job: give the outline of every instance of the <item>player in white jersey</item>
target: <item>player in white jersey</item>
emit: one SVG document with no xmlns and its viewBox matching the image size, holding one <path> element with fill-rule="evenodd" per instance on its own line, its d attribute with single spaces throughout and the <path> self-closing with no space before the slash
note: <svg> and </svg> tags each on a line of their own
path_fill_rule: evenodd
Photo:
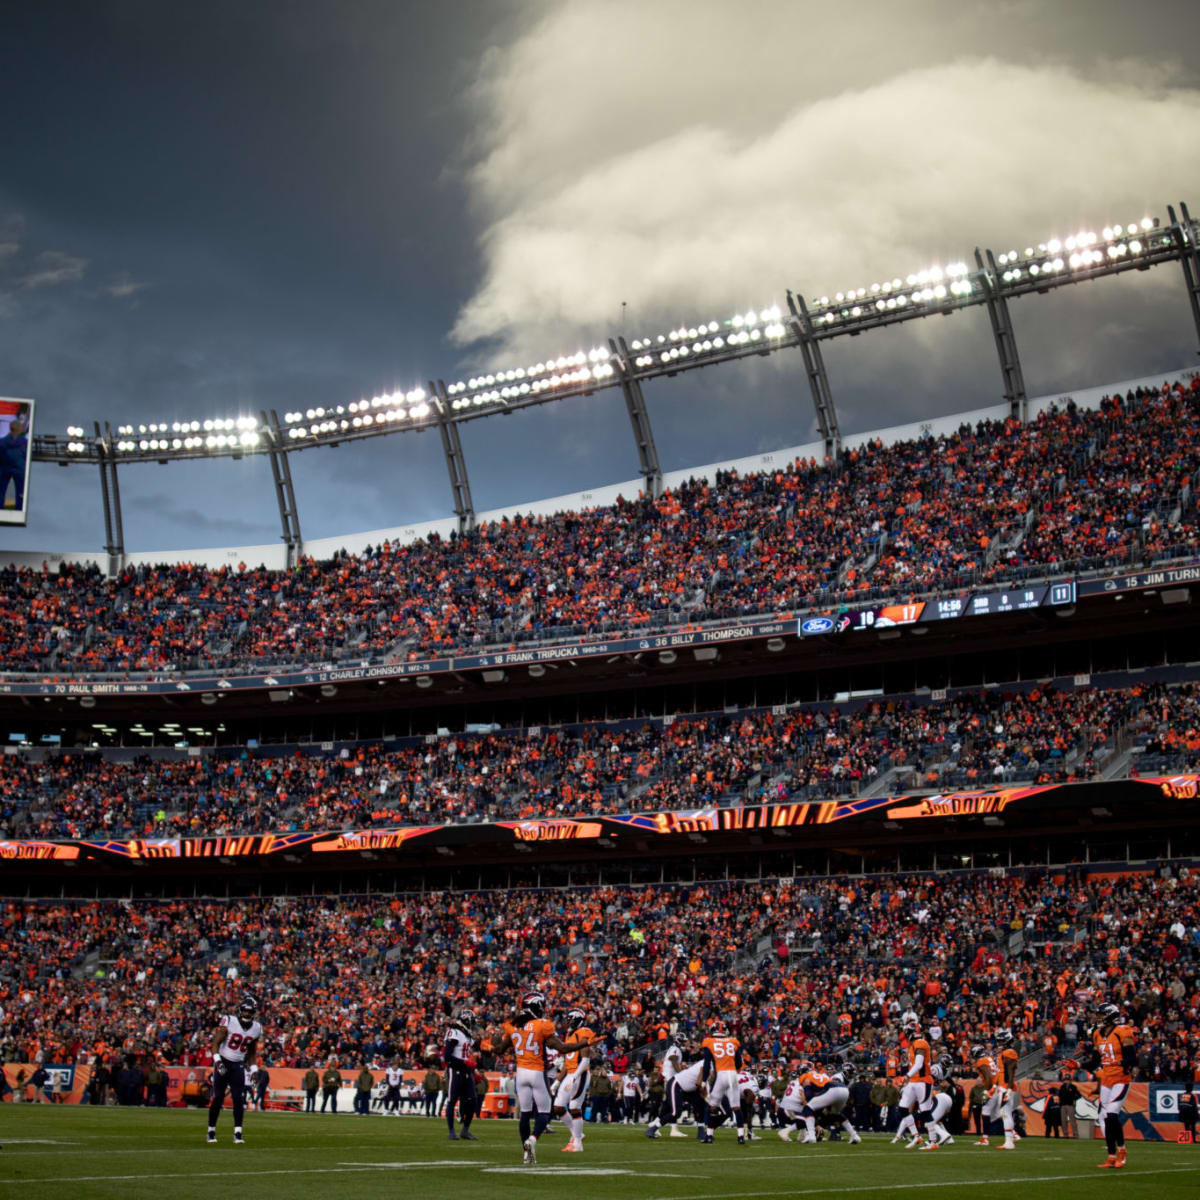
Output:
<svg viewBox="0 0 1200 1200">
<path fill-rule="evenodd" d="M 696 1122 L 698 1138 L 703 1141 L 707 1090 L 704 1082 L 705 1062 L 701 1060 L 677 1071 L 669 1086 L 667 1096 L 669 1107 L 664 1123 L 677 1128 L 684 1113 L 690 1110 Z"/>
<path fill-rule="evenodd" d="M 751 1140 L 761 1140 L 758 1135 L 753 1132 L 753 1120 L 757 1110 L 759 1094 L 759 1083 L 757 1078 L 748 1071 L 744 1069 L 739 1072 L 737 1082 L 739 1103 L 742 1111 L 743 1121 L 747 1131 L 747 1137 Z"/>
<path fill-rule="evenodd" d="M 469 1131 L 478 1107 L 478 1097 L 474 1075 L 476 1063 L 474 1052 L 474 1015 L 471 1009 L 463 1008 L 458 1011 L 447 1029 L 443 1044 L 444 1063 L 448 1071 L 447 1098 L 444 1111 L 450 1140 L 479 1140 Z M 461 1131 L 455 1132 L 455 1109 L 457 1105 L 461 1122 Z"/>
<path fill-rule="evenodd" d="M 806 1071 L 805 1064 L 801 1063 L 801 1076 L 789 1081 L 781 1098 L 778 1107 L 783 1124 L 777 1132 L 781 1140 L 791 1142 L 791 1126 L 798 1131 L 803 1119 L 803 1112 L 806 1102 L 805 1091 L 800 1079 Z"/>
<path fill-rule="evenodd" d="M 235 1145 L 244 1144 L 243 1129 L 246 1083 L 246 1071 L 256 1060 L 258 1043 L 263 1031 L 257 1019 L 258 1004 L 254 997 L 248 994 L 243 997 L 236 1014 L 223 1016 L 213 1033 L 212 1050 L 214 1055 L 212 1085 L 213 1095 L 208 1114 L 207 1143 L 216 1144 L 216 1126 L 227 1089 L 232 1097 Z"/>
<path fill-rule="evenodd" d="M 670 1124 L 670 1137 L 687 1137 L 676 1124 L 667 1121 L 672 1113 L 671 1094 L 672 1083 L 683 1067 L 683 1058 L 681 1048 L 673 1040 L 668 1046 L 662 1060 L 661 1069 L 663 1081 L 663 1096 L 658 1113 L 654 1114 L 645 1136 L 652 1139 L 660 1137 L 659 1130 L 665 1121 Z"/>
<path fill-rule="evenodd" d="M 638 1124 L 638 1108 L 643 1095 L 643 1087 L 640 1079 L 633 1069 L 629 1069 L 622 1077 L 620 1091 L 623 1124 Z"/>
<path fill-rule="evenodd" d="M 945 1084 L 945 1069 L 939 1064 L 935 1064 L 932 1068 L 935 1090 L 930 1098 L 925 1123 L 928 1140 L 920 1149 L 925 1150 L 937 1150 L 940 1146 L 953 1144 L 953 1139 L 944 1123 L 944 1118 L 948 1115 L 953 1103 L 952 1089 Z"/>
<path fill-rule="evenodd" d="M 401 1089 L 404 1079 L 403 1071 L 398 1058 L 385 1068 L 385 1083 L 384 1104 L 385 1113 L 389 1113 L 400 1116 Z"/>
</svg>

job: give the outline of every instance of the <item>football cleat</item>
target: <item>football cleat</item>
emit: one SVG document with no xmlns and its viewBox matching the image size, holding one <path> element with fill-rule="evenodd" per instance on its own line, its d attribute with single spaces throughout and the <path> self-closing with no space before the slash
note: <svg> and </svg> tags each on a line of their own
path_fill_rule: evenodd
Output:
<svg viewBox="0 0 1200 1200">
<path fill-rule="evenodd" d="M 1111 1169 L 1115 1168 L 1117 1164 L 1115 1155 L 1108 1155 L 1103 1163 L 1097 1164 L 1098 1169 Z"/>
<path fill-rule="evenodd" d="M 233 1138 L 233 1145 L 244 1145 L 245 1143 L 243 1136 L 240 1132 L 236 1132 Z"/>
<path fill-rule="evenodd" d="M 460 1134 L 460 1140 L 464 1140 L 476 1142 L 480 1140 L 473 1134 L 468 1131 L 465 1131 Z"/>
<path fill-rule="evenodd" d="M 939 1142 L 931 1142 L 923 1146 L 919 1147 L 920 1150 L 925 1151 L 933 1151 L 939 1148 Z"/>
<path fill-rule="evenodd" d="M 448 1134 L 448 1140 L 458 1140 L 458 1135 L 452 1128 Z"/>
<path fill-rule="evenodd" d="M 214 1129 L 209 1129 L 207 1133 L 207 1139 L 206 1137 L 207 1144 L 217 1144 L 217 1137 Z"/>
</svg>

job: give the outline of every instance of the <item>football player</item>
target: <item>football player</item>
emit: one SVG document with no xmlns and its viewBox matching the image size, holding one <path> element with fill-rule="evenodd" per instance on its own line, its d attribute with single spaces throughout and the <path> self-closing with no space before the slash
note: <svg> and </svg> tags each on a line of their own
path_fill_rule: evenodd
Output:
<svg viewBox="0 0 1200 1200">
<path fill-rule="evenodd" d="M 400 1116 L 401 1087 L 403 1083 L 403 1072 L 399 1058 L 392 1061 L 385 1069 L 385 1075 L 386 1089 L 384 1099 L 384 1112 L 396 1116 Z"/>
<path fill-rule="evenodd" d="M 571 1135 L 562 1152 L 583 1152 L 583 1108 L 589 1094 L 591 1045 L 596 1038 L 595 1032 L 588 1026 L 586 1013 L 581 1008 L 571 1008 L 566 1015 L 568 1036 L 589 1043 L 568 1054 L 554 1096 L 554 1115 L 561 1118 L 566 1112 Z"/>
<path fill-rule="evenodd" d="M 1105 1004 L 1100 1011 L 1098 1023 L 1092 1034 L 1093 1061 L 1098 1068 L 1099 1085 L 1096 1095 L 1108 1151 L 1105 1161 L 1097 1165 L 1102 1169 L 1122 1169 L 1126 1164 L 1126 1151 L 1121 1116 L 1130 1085 L 1137 1052 L 1135 1032 L 1125 1019 L 1119 1007 L 1114 1004 Z"/>
<path fill-rule="evenodd" d="M 850 1145 L 860 1145 L 862 1140 L 846 1113 L 850 1095 L 849 1088 L 853 1073 L 851 1067 L 847 1066 L 837 1070 L 829 1077 L 823 1092 L 816 1093 L 808 1100 L 807 1111 L 822 1119 L 828 1128 L 836 1131 L 839 1127 L 847 1133 Z"/>
<path fill-rule="evenodd" d="M 985 1099 L 982 1115 L 985 1122 L 999 1120 L 1002 1124 L 1005 1136 L 1004 1142 L 998 1149 L 1015 1150 L 1014 1092 L 1004 1084 L 1004 1076 L 995 1056 L 988 1053 L 987 1048 L 980 1043 L 972 1047 L 971 1056 L 985 1090 Z M 989 1137 L 985 1125 L 985 1131 L 975 1144 L 981 1146 L 989 1146 Z M 996 1040 L 1003 1041 L 999 1031 Z"/>
<path fill-rule="evenodd" d="M 781 1125 L 777 1132 L 781 1140 L 790 1142 L 792 1128 L 798 1133 L 803 1120 L 803 1110 L 806 1103 L 805 1082 L 813 1066 L 808 1060 L 802 1060 L 799 1065 L 799 1074 L 788 1083 L 779 1104 L 779 1112 Z"/>
<path fill-rule="evenodd" d="M 921 1110 L 931 1094 L 933 1081 L 931 1070 L 933 1064 L 928 1040 L 921 1034 L 919 1023 L 913 1018 L 902 1025 L 902 1031 L 908 1036 L 910 1065 L 907 1074 L 907 1080 L 901 1094 L 900 1107 L 905 1114 L 891 1143 L 895 1144 L 911 1133 L 912 1137 L 906 1148 L 911 1149 L 923 1142 L 922 1126 L 924 1120 Z"/>
<path fill-rule="evenodd" d="M 953 1144 L 953 1139 L 943 1122 L 953 1105 L 953 1084 L 947 1080 L 945 1066 L 936 1062 L 931 1069 L 935 1090 L 932 1096 L 926 1120 L 926 1128 L 929 1135 L 927 1143 L 920 1149 L 927 1150 L 937 1150 L 940 1146 Z"/>
<path fill-rule="evenodd" d="M 759 1136 L 753 1130 L 753 1122 L 757 1107 L 759 1092 L 759 1079 L 744 1068 L 738 1075 L 738 1095 L 743 1123 L 746 1129 L 748 1140 L 760 1140 Z"/>
<path fill-rule="evenodd" d="M 232 1097 L 234 1129 L 233 1145 L 244 1145 L 243 1128 L 247 1068 L 256 1062 L 258 1042 L 264 1030 L 257 1019 L 258 1003 L 254 996 L 245 994 L 235 1014 L 223 1016 L 213 1033 L 212 1046 L 213 1055 L 212 1098 L 208 1114 L 207 1144 L 217 1144 L 216 1127 L 227 1089 Z"/>
<path fill-rule="evenodd" d="M 672 1098 L 672 1084 L 679 1072 L 683 1070 L 682 1051 L 677 1042 L 671 1041 L 663 1057 L 661 1067 L 664 1089 L 663 1097 L 659 1111 L 652 1119 L 646 1133 L 647 1138 L 654 1139 L 659 1137 L 659 1130 L 664 1122 L 670 1125 L 670 1136 L 681 1138 L 688 1136 L 678 1128 L 678 1118 L 683 1109 L 677 1109 Z"/>
<path fill-rule="evenodd" d="M 537 1141 L 549 1123 L 551 1116 L 551 1100 L 545 1079 L 546 1051 L 553 1048 L 568 1054 L 589 1047 L 597 1038 L 580 1038 L 564 1042 L 556 1033 L 554 1023 L 545 1017 L 546 997 L 538 990 L 523 994 L 515 1027 L 498 1041 L 495 1052 L 497 1057 L 511 1049 L 516 1057 L 516 1085 L 519 1114 L 519 1129 L 525 1165 L 536 1165 Z"/>
<path fill-rule="evenodd" d="M 705 1063 L 702 1059 L 686 1067 L 680 1066 L 669 1083 L 666 1094 L 667 1112 L 662 1122 L 671 1126 L 673 1136 L 687 1137 L 677 1129 L 683 1115 L 690 1109 L 696 1122 L 697 1138 L 703 1141 L 706 1136 L 706 1091 L 704 1080 Z"/>
<path fill-rule="evenodd" d="M 474 1014 L 470 1008 L 462 1008 L 456 1012 L 447 1030 L 443 1044 L 444 1063 L 448 1071 L 446 1104 L 444 1110 L 450 1140 L 479 1140 L 469 1130 L 478 1107 L 478 1095 L 475 1083 L 475 1069 L 477 1064 L 474 1049 Z M 455 1133 L 455 1109 L 457 1105 L 462 1129 Z"/>
<path fill-rule="evenodd" d="M 746 1139 L 737 1080 L 742 1063 L 742 1052 L 739 1040 L 725 1031 L 724 1025 L 718 1021 L 712 1034 L 704 1039 L 702 1043 L 704 1069 L 703 1076 L 705 1082 L 713 1081 L 708 1088 L 707 1134 L 701 1139 L 710 1144 L 722 1115 L 733 1116 L 736 1124 L 738 1144 L 746 1145 Z"/>
</svg>

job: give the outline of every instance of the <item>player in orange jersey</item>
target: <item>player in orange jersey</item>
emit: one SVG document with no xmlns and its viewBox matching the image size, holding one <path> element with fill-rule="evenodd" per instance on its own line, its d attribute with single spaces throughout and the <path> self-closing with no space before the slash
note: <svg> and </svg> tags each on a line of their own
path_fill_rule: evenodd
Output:
<svg viewBox="0 0 1200 1200">
<path fill-rule="evenodd" d="M 594 1038 L 564 1042 L 557 1035 L 554 1023 L 545 1017 L 546 997 L 539 991 L 529 991 L 523 996 L 513 1029 L 498 1041 L 495 1051 L 497 1057 L 511 1049 L 516 1057 L 516 1084 L 519 1113 L 519 1129 L 523 1150 L 523 1162 L 527 1165 L 535 1165 L 537 1140 L 550 1122 L 551 1100 L 545 1079 L 546 1049 L 555 1049 L 567 1054 L 589 1048 Z"/>
<path fill-rule="evenodd" d="M 707 1132 L 703 1140 L 710 1144 L 714 1141 L 713 1132 L 724 1116 L 732 1116 L 736 1122 L 738 1143 L 744 1146 L 747 1142 L 738 1086 L 738 1073 L 744 1061 L 739 1040 L 727 1032 L 722 1024 L 718 1024 L 712 1033 L 702 1041 L 703 1063 L 702 1080 L 708 1084 Z"/>
<path fill-rule="evenodd" d="M 568 1112 L 571 1137 L 562 1152 L 581 1152 L 583 1148 L 583 1127 L 582 1110 L 589 1093 L 590 1073 L 590 1043 L 596 1039 L 596 1033 L 586 1025 L 587 1017 L 583 1009 L 573 1008 L 566 1013 L 567 1033 L 578 1041 L 584 1041 L 589 1044 L 568 1054 L 563 1065 L 562 1074 L 557 1085 L 554 1098 L 554 1115 L 559 1117 Z"/>
<path fill-rule="evenodd" d="M 1136 1035 L 1116 1004 L 1107 1004 L 1101 1009 L 1099 1023 L 1093 1032 L 1092 1039 L 1099 1085 L 1096 1097 L 1100 1111 L 1108 1152 L 1106 1160 L 1098 1166 L 1103 1169 L 1120 1169 L 1126 1165 L 1126 1151 L 1121 1115 L 1132 1078 L 1132 1069 L 1136 1060 Z"/>
<path fill-rule="evenodd" d="M 922 1109 L 926 1109 L 933 1090 L 933 1077 L 931 1071 L 933 1063 L 929 1042 L 921 1032 L 919 1023 L 910 1019 L 901 1026 L 909 1041 L 909 1057 L 910 1065 L 907 1072 L 907 1080 L 901 1094 L 900 1107 L 905 1113 L 892 1140 L 893 1145 L 911 1133 L 912 1139 L 905 1148 L 911 1149 L 921 1144 L 924 1139 L 922 1131 L 924 1116 Z"/>
<path fill-rule="evenodd" d="M 1005 1084 L 1005 1071 L 998 1056 L 981 1044 L 972 1047 L 971 1056 L 985 1090 L 985 1100 L 982 1112 L 985 1130 L 975 1144 L 985 1146 L 990 1144 L 986 1123 L 997 1120 L 1001 1122 L 1005 1135 L 1005 1141 L 997 1148 L 1015 1150 L 1015 1122 L 1013 1112 L 1016 1092 Z M 1002 1033 L 997 1033 L 997 1041 L 1004 1044 Z M 1015 1083 L 1015 1061 L 1011 1070 Z"/>
</svg>

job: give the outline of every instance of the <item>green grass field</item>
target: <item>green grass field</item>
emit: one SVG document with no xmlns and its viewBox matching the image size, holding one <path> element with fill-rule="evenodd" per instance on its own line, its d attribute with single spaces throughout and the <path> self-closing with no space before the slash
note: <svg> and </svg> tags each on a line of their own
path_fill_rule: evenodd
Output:
<svg viewBox="0 0 1200 1200">
<path fill-rule="evenodd" d="M 849 1193 L 864 1197 L 916 1195 L 928 1188 L 1004 1188 L 1003 1196 L 1070 1198 L 1109 1194 L 1129 1197 L 1200 1196 L 1200 1147 L 1130 1142 L 1129 1166 L 1121 1172 L 1098 1172 L 1103 1143 L 1025 1139 L 1013 1153 L 974 1147 L 967 1138 L 939 1152 L 904 1151 L 882 1135 L 868 1137 L 860 1149 L 843 1144 L 785 1145 L 767 1130 L 762 1141 L 740 1148 L 731 1130 L 721 1129 L 712 1147 L 681 1139 L 647 1140 L 641 1127 L 589 1126 L 583 1155 L 562 1154 L 563 1134 L 542 1139 L 535 1167 L 523 1167 L 514 1121 L 477 1121 L 478 1143 L 448 1142 L 444 1122 L 423 1119 L 248 1113 L 245 1146 L 233 1147 L 229 1112 L 222 1114 L 217 1147 L 204 1144 L 205 1116 L 197 1110 L 101 1108 L 4 1104 L 0 1109 L 0 1199 L 20 1194 L 114 1197 L 161 1195 L 180 1199 L 230 1194 L 286 1200 L 292 1197 L 393 1197 L 409 1187 L 426 1194 L 493 1200 L 570 1196 L 598 1200 L 726 1200 Z"/>
</svg>

